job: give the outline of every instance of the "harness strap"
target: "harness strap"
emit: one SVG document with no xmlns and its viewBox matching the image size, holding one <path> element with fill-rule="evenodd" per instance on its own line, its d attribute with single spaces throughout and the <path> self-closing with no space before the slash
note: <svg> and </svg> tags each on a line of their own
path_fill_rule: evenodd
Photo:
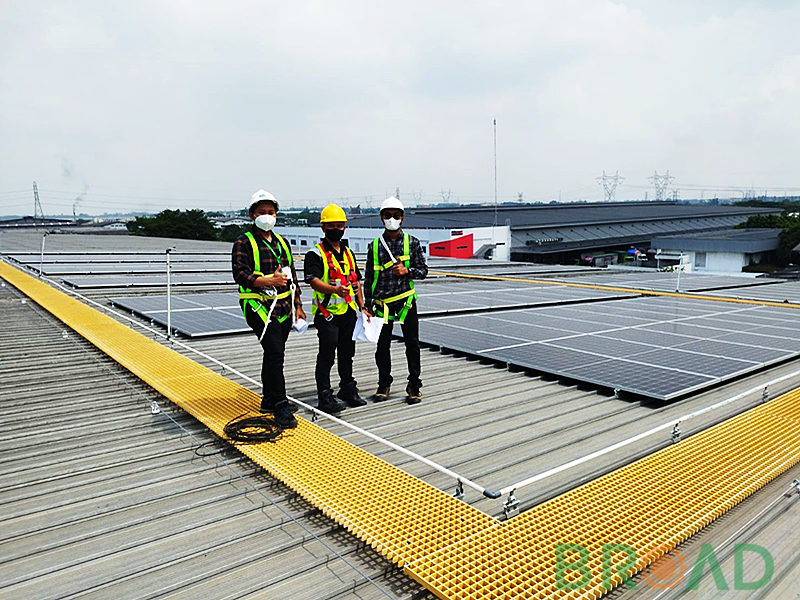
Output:
<svg viewBox="0 0 800 600">
<path fill-rule="evenodd" d="M 378 299 L 374 299 L 375 304 L 380 307 L 386 307 L 382 313 L 378 310 L 375 311 L 378 316 L 383 317 L 384 324 L 396 318 L 401 324 L 403 324 L 408 312 L 413 304 L 414 300 L 417 299 L 417 295 L 413 288 L 410 290 L 383 300 Z M 406 298 L 404 306 L 398 312 L 395 317 L 391 316 L 387 305 Z"/>
</svg>

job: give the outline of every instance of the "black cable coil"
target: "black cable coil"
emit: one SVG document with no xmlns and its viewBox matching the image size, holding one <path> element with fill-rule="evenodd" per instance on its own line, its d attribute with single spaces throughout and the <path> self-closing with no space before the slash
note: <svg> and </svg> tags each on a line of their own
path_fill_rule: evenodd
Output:
<svg viewBox="0 0 800 600">
<path fill-rule="evenodd" d="M 236 444 L 253 444 L 265 442 L 274 442 L 281 437 L 283 430 L 274 419 L 263 415 L 258 415 L 243 418 L 237 417 L 226 424 L 223 431 L 226 437 Z"/>
</svg>

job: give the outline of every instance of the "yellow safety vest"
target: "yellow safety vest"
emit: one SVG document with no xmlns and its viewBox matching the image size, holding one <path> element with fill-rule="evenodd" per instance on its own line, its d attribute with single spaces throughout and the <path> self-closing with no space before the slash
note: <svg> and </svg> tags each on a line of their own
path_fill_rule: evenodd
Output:
<svg viewBox="0 0 800 600">
<path fill-rule="evenodd" d="M 382 299 L 378 299 L 374 297 L 374 293 L 377 286 L 378 279 L 381 272 L 392 268 L 396 263 L 392 261 L 381 263 L 379 257 L 379 247 L 381 244 L 380 237 L 373 240 L 373 256 L 374 278 L 371 285 L 371 291 L 373 295 L 373 300 L 376 306 L 375 314 L 383 318 L 385 323 L 396 318 L 402 325 L 407 315 L 407 314 L 413 303 L 418 297 L 414 289 L 414 285 L 413 280 L 409 280 L 409 290 L 388 298 Z M 404 232 L 403 237 L 403 255 L 396 257 L 397 261 L 402 262 L 408 270 L 410 267 L 410 235 Z M 403 299 L 407 300 L 405 304 L 395 316 L 390 315 L 388 308 L 383 308 L 387 305 Z"/>
<path fill-rule="evenodd" d="M 285 298 L 291 295 L 291 289 L 276 295 L 256 292 L 251 289 L 239 286 L 239 298 L 244 301 L 242 305 L 243 314 L 246 320 L 245 311 L 248 305 L 266 323 L 268 319 L 269 312 L 263 303 Z M 252 248 L 254 259 L 254 274 L 261 277 L 265 274 L 261 272 L 260 257 L 260 251 L 256 240 L 252 232 L 247 231 L 245 234 L 249 240 Z M 273 231 L 272 235 L 276 237 L 283 251 L 287 257 L 289 267 L 292 263 L 292 256 L 285 241 L 280 235 Z M 278 322 L 282 322 L 289 316 L 288 314 L 281 317 L 275 317 Z"/>
<path fill-rule="evenodd" d="M 331 285 L 331 268 L 332 266 L 336 284 L 343 285 L 347 282 L 349 293 L 350 301 L 336 294 L 325 294 L 313 289 L 312 296 L 313 301 L 311 314 L 315 315 L 320 311 L 326 319 L 331 315 L 337 315 L 344 314 L 350 308 L 357 310 L 357 304 L 352 284 L 356 276 L 355 267 L 355 259 L 349 247 L 343 245 L 343 265 L 339 265 L 333 253 L 325 250 L 322 243 L 317 243 L 314 248 L 317 254 L 321 257 L 323 265 L 323 273 L 321 279 L 323 283 Z"/>
</svg>

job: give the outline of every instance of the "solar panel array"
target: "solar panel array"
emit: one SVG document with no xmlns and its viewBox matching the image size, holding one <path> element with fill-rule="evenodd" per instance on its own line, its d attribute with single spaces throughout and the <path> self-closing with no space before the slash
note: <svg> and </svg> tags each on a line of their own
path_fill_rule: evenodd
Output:
<svg viewBox="0 0 800 600">
<path fill-rule="evenodd" d="M 238 301 L 238 295 L 234 293 L 210 293 L 206 294 L 174 295 L 170 298 L 171 309 L 171 328 L 188 337 L 197 337 L 230 333 L 238 333 L 250 331 L 243 318 Z M 109 299 L 112 305 L 129 310 L 166 328 L 168 319 L 166 294 L 161 296 L 125 297 Z"/>
<path fill-rule="evenodd" d="M 155 262 L 136 262 L 127 261 L 123 262 L 91 263 L 42 263 L 41 270 L 46 276 L 74 275 L 110 275 L 133 274 L 149 274 L 166 273 L 166 264 Z M 229 260 L 224 262 L 191 262 L 187 261 L 173 263 L 170 268 L 172 273 L 231 273 L 231 264 Z M 39 273 L 41 266 L 37 263 L 27 265 L 30 270 Z"/>
<path fill-rule="evenodd" d="M 707 301 L 658 297 L 629 299 L 576 306 L 563 306 L 427 319 L 420 321 L 420 338 L 423 342 L 523 367 L 662 400 L 672 399 L 800 354 L 800 341 L 796 335 L 799 313 L 791 309 L 738 305 Z"/>
<path fill-rule="evenodd" d="M 627 294 L 592 290 L 491 281 L 476 283 L 442 282 L 429 282 L 418 286 L 420 297 L 418 308 L 420 315 L 428 315 L 503 308 L 580 302 L 592 300 L 627 297 Z M 182 294 L 172 296 L 172 325 L 175 330 L 190 337 L 249 331 L 244 328 L 236 292 L 224 293 Z M 122 297 L 109 299 L 113 304 L 134 312 L 156 323 L 166 326 L 166 294 L 154 296 Z M 304 310 L 311 315 L 311 297 L 309 288 L 304 286 Z M 234 313 L 238 316 L 235 322 L 221 315 Z M 181 280 L 177 274 L 173 279 Z"/>
<path fill-rule="evenodd" d="M 720 296 L 744 299 L 751 299 L 800 304 L 800 281 L 796 282 L 791 282 L 775 283 L 771 285 L 743 288 L 736 288 L 723 291 L 715 294 Z"/>
<path fill-rule="evenodd" d="M 529 306 L 548 304 L 568 303 L 627 297 L 628 294 L 608 291 L 503 281 L 481 280 L 449 281 L 434 281 L 417 286 L 419 297 L 419 315 L 425 315 Z"/>
<path fill-rule="evenodd" d="M 739 287 L 773 285 L 777 280 L 762 278 L 748 278 L 733 276 L 699 274 L 695 273 L 681 273 L 679 283 L 677 272 L 665 272 L 653 271 L 641 272 L 607 271 L 602 273 L 564 277 L 557 277 L 553 280 L 578 283 L 585 283 L 608 286 L 625 287 L 645 290 L 668 291 L 675 292 L 679 286 L 680 291 L 700 291 Z"/>
<path fill-rule="evenodd" d="M 166 288 L 166 274 L 159 276 L 134 275 L 128 276 L 117 276 L 97 275 L 82 277 L 65 277 L 61 280 L 75 289 L 100 289 L 105 288 L 116 289 L 143 287 L 161 287 Z M 207 274 L 178 273 L 171 276 L 171 286 L 192 286 L 233 284 L 231 273 Z"/>
</svg>

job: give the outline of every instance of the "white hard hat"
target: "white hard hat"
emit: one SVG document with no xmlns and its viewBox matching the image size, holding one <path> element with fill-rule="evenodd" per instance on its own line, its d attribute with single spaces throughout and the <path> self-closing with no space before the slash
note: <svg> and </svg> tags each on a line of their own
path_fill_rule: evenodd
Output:
<svg viewBox="0 0 800 600">
<path fill-rule="evenodd" d="M 271 202 L 274 206 L 276 210 L 279 210 L 279 205 L 277 200 L 273 194 L 262 189 L 260 189 L 251 196 L 251 200 L 248 211 L 251 212 L 258 203 L 266 201 Z"/>
<path fill-rule="evenodd" d="M 391 196 L 383 201 L 380 211 L 381 213 L 385 209 L 398 209 L 404 211 L 404 207 L 402 203 L 397 197 Z"/>
</svg>

